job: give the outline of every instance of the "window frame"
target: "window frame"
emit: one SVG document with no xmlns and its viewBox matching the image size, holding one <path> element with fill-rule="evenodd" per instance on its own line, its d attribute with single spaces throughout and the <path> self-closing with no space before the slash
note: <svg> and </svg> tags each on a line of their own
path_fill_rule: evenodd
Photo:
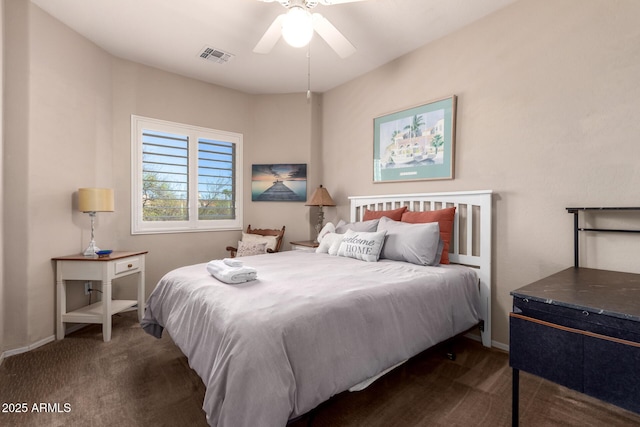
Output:
<svg viewBox="0 0 640 427">
<path fill-rule="evenodd" d="M 135 115 L 131 115 L 131 235 L 148 234 L 217 231 L 242 230 L 243 206 L 243 134 L 206 128 Z M 143 130 L 180 134 L 188 136 L 189 190 L 189 219 L 185 221 L 143 221 L 142 189 L 143 185 Z M 201 139 L 217 140 L 231 143 L 235 145 L 234 167 L 235 209 L 235 219 L 202 220 L 198 219 L 198 165 L 199 143 Z"/>
</svg>

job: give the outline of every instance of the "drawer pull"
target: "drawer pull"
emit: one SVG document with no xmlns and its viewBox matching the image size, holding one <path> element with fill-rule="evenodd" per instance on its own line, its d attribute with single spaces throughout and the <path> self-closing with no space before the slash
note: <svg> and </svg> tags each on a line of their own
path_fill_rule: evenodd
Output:
<svg viewBox="0 0 640 427">
<path fill-rule="evenodd" d="M 114 269 L 115 274 L 119 274 L 123 273 L 130 274 L 140 268 L 141 264 L 140 259 L 134 258 L 135 259 L 123 260 L 115 264 L 115 271 Z"/>
</svg>

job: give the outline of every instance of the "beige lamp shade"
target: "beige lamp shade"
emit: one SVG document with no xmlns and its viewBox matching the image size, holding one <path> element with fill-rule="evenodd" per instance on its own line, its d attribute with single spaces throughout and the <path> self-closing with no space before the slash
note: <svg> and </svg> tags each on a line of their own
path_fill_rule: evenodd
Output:
<svg viewBox="0 0 640 427">
<path fill-rule="evenodd" d="M 103 188 L 79 188 L 78 193 L 78 210 L 84 212 L 114 212 L 114 193 L 113 189 Z"/>
<path fill-rule="evenodd" d="M 312 196 L 310 201 L 305 206 L 336 206 L 335 202 L 332 199 L 327 189 L 320 185 L 315 191 Z"/>
</svg>

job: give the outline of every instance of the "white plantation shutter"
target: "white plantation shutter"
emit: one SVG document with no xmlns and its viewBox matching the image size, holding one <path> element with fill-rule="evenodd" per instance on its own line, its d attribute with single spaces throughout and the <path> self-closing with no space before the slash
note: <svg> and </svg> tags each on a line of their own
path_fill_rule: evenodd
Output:
<svg viewBox="0 0 640 427">
<path fill-rule="evenodd" d="M 229 142 L 206 139 L 199 139 L 198 144 L 198 198 L 199 202 L 198 219 L 203 220 L 230 219 L 235 217 L 236 194 L 235 189 L 235 154 L 236 146 Z"/>
<path fill-rule="evenodd" d="M 236 230 L 242 228 L 242 134 L 203 128 L 136 116 L 132 116 L 132 234 L 199 231 L 208 230 Z"/>
<path fill-rule="evenodd" d="M 189 219 L 189 139 L 187 135 L 170 134 L 165 132 L 158 132 L 148 129 L 143 129 L 142 136 L 142 205 L 143 221 L 185 221 Z"/>
</svg>

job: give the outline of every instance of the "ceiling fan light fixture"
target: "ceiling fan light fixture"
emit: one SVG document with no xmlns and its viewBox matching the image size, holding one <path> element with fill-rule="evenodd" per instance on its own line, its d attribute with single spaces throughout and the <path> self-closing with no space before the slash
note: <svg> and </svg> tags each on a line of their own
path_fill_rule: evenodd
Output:
<svg viewBox="0 0 640 427">
<path fill-rule="evenodd" d="M 284 17 L 282 24 L 282 36 L 287 43 L 293 47 L 302 47 L 307 45 L 310 41 L 313 35 L 313 24 L 311 14 L 301 6 L 292 6 Z"/>
</svg>

